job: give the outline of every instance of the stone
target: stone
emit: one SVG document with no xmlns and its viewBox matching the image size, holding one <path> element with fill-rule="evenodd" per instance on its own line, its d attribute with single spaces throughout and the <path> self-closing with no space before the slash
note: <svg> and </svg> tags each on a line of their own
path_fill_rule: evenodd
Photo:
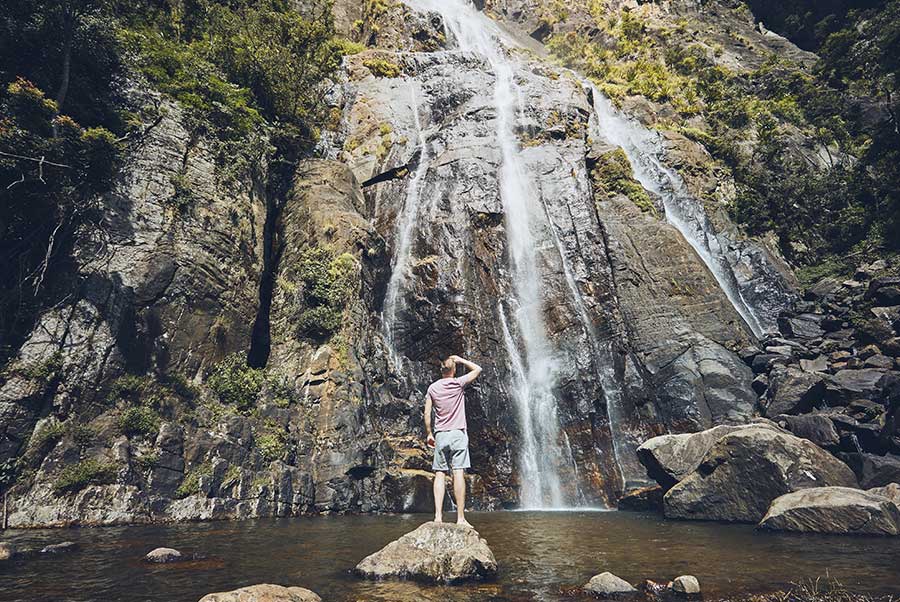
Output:
<svg viewBox="0 0 900 602">
<path fill-rule="evenodd" d="M 802 370 L 809 372 L 825 372 L 828 368 L 828 359 L 824 355 L 820 355 L 813 359 L 800 359 L 799 364 Z"/>
<path fill-rule="evenodd" d="M 777 345 L 775 346 L 767 346 L 765 349 L 766 353 L 771 354 L 775 354 L 789 357 L 793 357 L 794 351 L 792 347 L 787 345 Z"/>
<path fill-rule="evenodd" d="M 383 579 L 387 578 L 410 579 L 449 584 L 472 580 L 481 580 L 493 577 L 497 572 L 497 563 L 485 540 L 473 528 L 449 523 L 427 522 L 362 560 L 355 568 L 356 574 L 369 579 Z"/>
<path fill-rule="evenodd" d="M 758 396 L 762 396 L 767 390 L 769 386 L 769 378 L 767 374 L 758 374 L 751 383 L 751 387 Z"/>
<path fill-rule="evenodd" d="M 851 369 L 839 370 L 833 375 L 829 375 L 825 380 L 825 389 L 824 398 L 829 405 L 844 405 L 856 399 L 865 398 L 874 398 L 879 396 L 882 389 L 881 385 L 885 376 L 885 371 L 868 368 L 855 370 Z"/>
<path fill-rule="evenodd" d="M 885 286 L 878 288 L 874 295 L 874 302 L 883 307 L 900 305 L 900 287 L 894 286 Z"/>
<path fill-rule="evenodd" d="M 806 372 L 791 366 L 787 367 L 778 366 L 770 372 L 769 402 L 766 408 L 766 416 L 770 417 L 782 414 L 794 414 L 807 412 L 820 402 L 825 392 L 825 381 L 823 375 L 815 373 Z"/>
<path fill-rule="evenodd" d="M 772 368 L 775 364 L 786 364 L 790 362 L 790 358 L 779 354 L 763 353 L 755 356 L 751 365 L 752 371 L 757 374 L 766 372 Z"/>
<path fill-rule="evenodd" d="M 818 414 L 807 414 L 798 416 L 788 415 L 776 416 L 775 422 L 797 436 L 811 441 L 822 448 L 832 448 L 838 446 L 840 438 L 833 421 L 827 416 Z"/>
<path fill-rule="evenodd" d="M 900 337 L 891 337 L 882 343 L 882 349 L 885 354 L 892 357 L 896 358 L 900 358 Z"/>
<path fill-rule="evenodd" d="M 894 359 L 880 354 L 878 355 L 874 355 L 866 359 L 862 365 L 866 368 L 872 368 L 884 370 L 888 370 L 894 368 Z"/>
<path fill-rule="evenodd" d="M 867 492 L 883 497 L 892 501 L 896 505 L 900 508 L 900 483 L 889 483 L 888 485 L 868 489 Z"/>
<path fill-rule="evenodd" d="M 584 591 L 595 596 L 602 597 L 611 597 L 637 593 L 638 590 L 626 581 L 609 572 L 604 572 L 594 576 L 583 587 Z"/>
<path fill-rule="evenodd" d="M 44 547 L 40 550 L 40 553 L 45 554 L 55 554 L 66 553 L 74 551 L 80 546 L 75 542 L 65 541 L 60 543 L 48 545 Z"/>
<path fill-rule="evenodd" d="M 143 559 L 147 562 L 158 564 L 163 564 L 181 561 L 183 557 L 181 552 L 173 548 L 159 547 L 149 552 Z"/>
<path fill-rule="evenodd" d="M 782 332 L 787 335 L 803 339 L 812 339 L 823 336 L 825 332 L 821 327 L 821 321 L 823 316 L 816 314 L 810 314 L 808 313 L 793 317 L 779 318 L 779 326 Z"/>
<path fill-rule="evenodd" d="M 261 584 L 240 588 L 232 591 L 206 594 L 199 602 L 321 602 L 321 598 L 315 593 L 310 590 L 300 587 L 287 587 L 269 584 Z"/>
<path fill-rule="evenodd" d="M 671 588 L 676 593 L 687 595 L 696 595 L 701 593 L 700 585 L 698 579 L 691 575 L 684 575 L 676 578 L 672 581 Z"/>
<path fill-rule="evenodd" d="M 806 291 L 805 296 L 808 300 L 820 301 L 834 294 L 839 290 L 841 285 L 840 281 L 832 277 L 826 277 L 821 279 L 814 284 Z"/>
<path fill-rule="evenodd" d="M 15 545 L 9 542 L 0 542 L 0 561 L 10 560 L 12 558 L 16 555 L 16 549 Z"/>
<path fill-rule="evenodd" d="M 619 510 L 626 511 L 659 511 L 662 507 L 662 500 L 665 490 L 659 485 L 653 485 L 655 486 L 643 487 L 627 491 L 618 501 L 617 506 Z"/>
<path fill-rule="evenodd" d="M 804 532 L 865 535 L 900 535 L 900 508 L 892 501 L 885 497 L 857 489 L 844 487 L 818 487 L 785 494 L 774 500 L 759 524 L 761 529 Z"/>
<path fill-rule="evenodd" d="M 667 492 L 664 498 L 664 513 L 667 518 L 758 522 L 766 512 L 772 500 L 784 494 L 803 489 L 830 485 L 856 487 L 857 481 L 853 473 L 845 464 L 811 442 L 774 428 L 752 425 L 724 436 L 713 445 L 695 470 Z"/>
<path fill-rule="evenodd" d="M 637 450 L 638 458 L 647 470 L 648 475 L 667 490 L 691 473 L 697 468 L 711 447 L 724 436 L 747 427 L 739 426 L 720 425 L 700 432 L 657 436 L 643 443 Z"/>
<path fill-rule="evenodd" d="M 891 483 L 900 483 L 900 456 L 889 454 L 883 456 L 865 453 L 843 453 L 838 456 L 851 468 L 858 478 L 859 484 L 863 489 L 885 486 Z"/>
</svg>

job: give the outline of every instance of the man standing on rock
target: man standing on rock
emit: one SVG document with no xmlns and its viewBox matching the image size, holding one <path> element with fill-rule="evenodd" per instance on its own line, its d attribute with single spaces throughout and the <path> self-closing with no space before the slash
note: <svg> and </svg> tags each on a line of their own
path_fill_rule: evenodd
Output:
<svg viewBox="0 0 900 602">
<path fill-rule="evenodd" d="M 427 434 L 427 445 L 435 450 L 433 464 L 435 475 L 433 488 L 435 501 L 435 522 L 442 522 L 442 510 L 445 493 L 445 473 L 452 469 L 454 494 L 458 510 L 457 524 L 471 526 L 464 517 L 465 493 L 465 469 L 470 467 L 464 391 L 465 387 L 477 378 L 483 369 L 477 364 L 452 354 L 441 363 L 442 378 L 431 384 L 426 393 L 424 417 Z M 469 372 L 459 378 L 455 377 L 457 362 L 468 368 Z M 432 432 L 432 410 L 434 410 L 434 429 Z"/>
</svg>

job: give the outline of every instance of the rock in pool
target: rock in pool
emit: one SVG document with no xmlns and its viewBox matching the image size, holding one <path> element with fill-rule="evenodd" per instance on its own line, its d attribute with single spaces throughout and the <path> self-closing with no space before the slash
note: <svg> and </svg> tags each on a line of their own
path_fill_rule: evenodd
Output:
<svg viewBox="0 0 900 602">
<path fill-rule="evenodd" d="M 781 496 L 773 501 L 769 510 L 758 525 L 761 529 L 840 534 L 885 535 L 900 535 L 900 508 L 890 499 L 874 493 L 846 487 L 820 487 L 794 492 Z"/>
<path fill-rule="evenodd" d="M 673 580 L 670 587 L 676 593 L 687 595 L 696 595 L 701 593 L 699 582 L 696 577 L 689 575 L 682 575 Z"/>
<path fill-rule="evenodd" d="M 147 562 L 159 564 L 177 562 L 183 559 L 181 552 L 171 548 L 161 547 L 153 550 L 146 555 L 143 559 Z"/>
<path fill-rule="evenodd" d="M 39 550 L 41 554 L 60 554 L 74 551 L 78 548 L 78 544 L 70 541 L 65 541 L 60 543 L 48 545 Z"/>
<path fill-rule="evenodd" d="M 260 584 L 241 588 L 232 591 L 206 594 L 199 602 L 321 602 L 321 598 L 315 593 L 310 590 L 300 587 L 287 587 L 269 584 Z"/>
<path fill-rule="evenodd" d="M 362 560 L 355 568 L 356 574 L 369 579 L 411 579 L 439 583 L 455 583 L 464 581 L 489 579 L 497 574 L 497 563 L 485 540 L 473 528 L 449 523 L 428 522 Z"/>
<path fill-rule="evenodd" d="M 14 557 L 16 553 L 16 549 L 14 545 L 10 543 L 6 542 L 0 542 L 0 561 L 9 560 Z"/>
<path fill-rule="evenodd" d="M 584 591 L 595 596 L 604 597 L 612 597 L 636 593 L 637 591 L 630 583 L 609 572 L 604 572 L 594 576 L 590 580 L 584 587 Z"/>
</svg>

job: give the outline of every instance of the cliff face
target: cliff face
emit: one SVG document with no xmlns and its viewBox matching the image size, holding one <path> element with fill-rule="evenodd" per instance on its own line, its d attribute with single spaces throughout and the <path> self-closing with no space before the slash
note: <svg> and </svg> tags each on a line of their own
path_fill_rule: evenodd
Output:
<svg viewBox="0 0 900 602">
<path fill-rule="evenodd" d="M 517 388 L 547 381 L 559 438 L 549 444 L 567 505 L 606 505 L 647 479 L 633 452 L 649 436 L 748 420 L 757 411 L 751 371 L 735 353 L 756 341 L 740 307 L 771 323 L 792 295 L 789 275 L 762 242 L 747 240 L 700 191 L 715 175 L 696 176 L 706 151 L 683 136 L 658 138 L 658 152 L 610 139 L 598 90 L 576 73 L 556 66 L 515 28 L 533 31 L 535 6 L 524 2 L 488 3 L 487 10 L 510 19 L 507 50 L 520 109 L 509 129 L 515 134 L 518 177 L 527 184 L 530 249 L 538 285 L 534 291 L 553 378 L 536 376 L 516 363 L 530 356 L 521 267 L 516 263 L 505 162 L 496 134 L 504 128 L 497 100 L 498 66 L 465 46 L 429 2 L 390 5 L 376 14 L 360 13 L 356 3 L 336 2 L 337 22 L 372 47 L 348 58 L 330 96 L 335 122 L 321 134 L 320 158 L 301 161 L 291 192 L 273 209 L 259 173 L 230 180 L 183 127 L 175 104 L 129 158 L 113 192 L 106 197 L 105 238 L 79 246 L 74 267 L 83 285 L 42 318 L 5 373 L 0 394 L 0 459 L 18 458 L 23 470 L 11 497 L 11 526 L 231 518 L 343 511 L 427 511 L 431 505 L 428 450 L 423 446 L 422 393 L 436 375 L 436 362 L 451 352 L 473 357 L 486 371 L 467 396 L 473 459 L 471 490 L 477 508 L 518 506 L 523 500 L 523 447 L 529 438 Z M 265 371 L 246 368 L 231 355 L 258 346 L 262 335 L 269 355 Z M 644 117 L 655 109 L 630 98 L 624 113 Z M 184 188 L 193 196 L 187 212 L 168 202 Z M 725 294 L 723 278 L 743 303 Z"/>
</svg>

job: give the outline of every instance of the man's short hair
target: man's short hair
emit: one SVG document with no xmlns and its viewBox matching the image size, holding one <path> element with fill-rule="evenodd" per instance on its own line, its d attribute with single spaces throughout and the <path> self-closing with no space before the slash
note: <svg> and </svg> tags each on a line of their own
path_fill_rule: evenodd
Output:
<svg viewBox="0 0 900 602">
<path fill-rule="evenodd" d="M 455 373 L 456 363 L 452 358 L 448 357 L 441 362 L 441 370 L 442 374 Z"/>
</svg>

